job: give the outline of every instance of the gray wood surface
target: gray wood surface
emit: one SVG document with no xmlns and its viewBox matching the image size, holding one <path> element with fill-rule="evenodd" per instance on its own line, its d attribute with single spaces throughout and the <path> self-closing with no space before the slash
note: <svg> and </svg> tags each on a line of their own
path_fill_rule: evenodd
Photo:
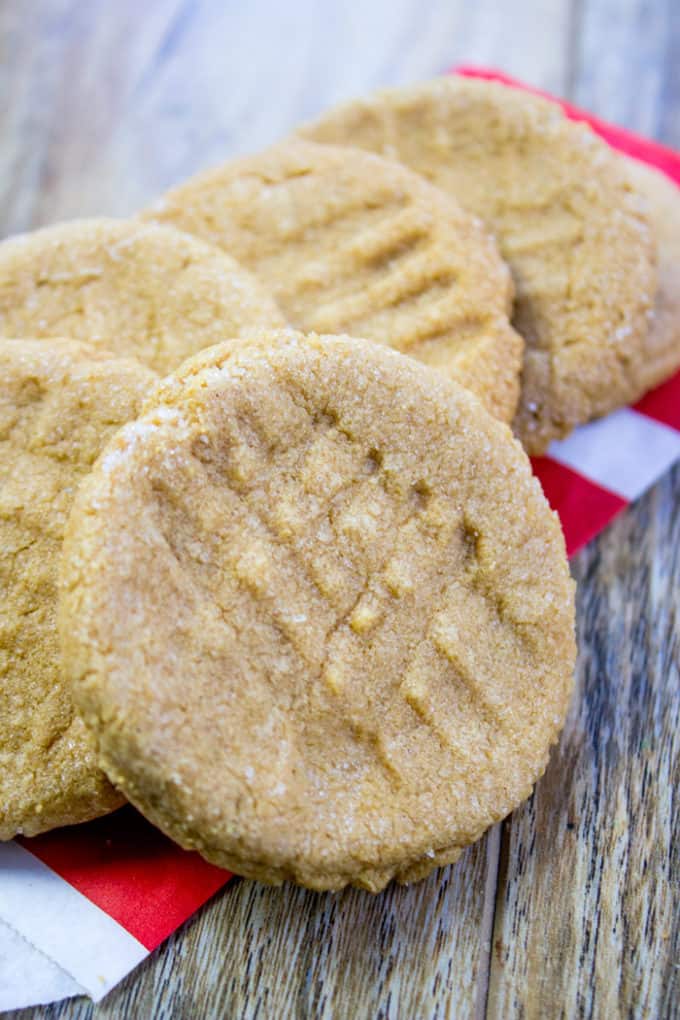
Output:
<svg viewBox="0 0 680 1020">
<path fill-rule="evenodd" d="M 452 867 L 411 888 L 391 888 L 376 899 L 356 891 L 327 896 L 234 881 L 96 1008 L 83 999 L 16 1013 L 16 1018 L 225 1017 L 662 1017 L 680 1015 L 678 876 L 679 695 L 680 467 L 676 469 L 576 559 L 580 645 L 577 693 L 562 741 L 532 799 Z M 680 147 L 680 4 L 675 0 L 475 0 L 394 0 L 221 2 L 217 0 L 0 0 L 0 231 L 3 235 L 75 215 L 129 213 L 190 172 L 234 153 L 255 150 L 328 105 L 376 86 L 425 78 L 461 61 L 496 66 L 674 146 Z"/>
</svg>

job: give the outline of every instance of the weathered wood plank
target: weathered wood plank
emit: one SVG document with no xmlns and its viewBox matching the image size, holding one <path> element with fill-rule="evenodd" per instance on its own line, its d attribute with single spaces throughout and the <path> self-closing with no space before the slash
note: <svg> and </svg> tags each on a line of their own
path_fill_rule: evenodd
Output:
<svg viewBox="0 0 680 1020">
<path fill-rule="evenodd" d="M 576 28 L 574 38 L 571 92 L 575 102 L 605 118 L 672 145 L 678 145 L 680 133 L 680 5 L 674 0 L 580 0 L 575 6 Z"/>
<path fill-rule="evenodd" d="M 678 469 L 578 558 L 580 660 L 577 689 L 568 725 L 546 775 L 533 797 L 504 827 L 489 988 L 489 1017 L 670 1016 L 680 999 L 677 962 L 680 957 L 677 892 L 678 870 L 676 792 L 680 778 L 677 601 L 680 584 L 678 497 L 680 473 Z M 584 0 L 574 7 L 569 93 L 578 104 L 634 129 L 680 145 L 680 81 L 677 76 L 680 30 L 677 4 Z"/>
<path fill-rule="evenodd" d="M 474 63 L 503 70 L 539 88 L 558 94 L 564 94 L 568 85 L 569 53 L 568 41 L 574 0 L 547 0 L 543 2 L 510 4 L 499 2 L 479 2 L 459 5 L 459 19 L 455 38 L 449 43 L 450 63 Z"/>
<path fill-rule="evenodd" d="M 413 888 L 392 887 L 384 896 L 375 899 L 353 891 L 334 896 L 319 896 L 298 890 L 272 891 L 245 882 L 226 903 L 220 921 L 223 937 L 217 953 L 205 954 L 206 970 L 221 968 L 227 981 L 217 986 L 212 1008 L 223 1015 L 333 1017 L 472 1016 L 478 996 L 479 978 L 485 963 L 484 947 L 476 934 L 482 930 L 487 847 L 483 845 L 470 851 L 460 866 L 446 871 Z M 205 1003 L 205 974 L 194 968 L 191 993 Z M 492 867 L 497 863 L 491 847 Z"/>
<path fill-rule="evenodd" d="M 580 655 L 577 688 L 566 730 L 547 772 L 530 802 L 514 813 L 505 827 L 494 932 L 489 1002 L 489 1017 L 667 1017 L 680 1009 L 680 916 L 678 912 L 679 822 L 676 799 L 680 781 L 680 635 L 677 621 L 680 573 L 680 466 L 576 559 Z"/>
</svg>

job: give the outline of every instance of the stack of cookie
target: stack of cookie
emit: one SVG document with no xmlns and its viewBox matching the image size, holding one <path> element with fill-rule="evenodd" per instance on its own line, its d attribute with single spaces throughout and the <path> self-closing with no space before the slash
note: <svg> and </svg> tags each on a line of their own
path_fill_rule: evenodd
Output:
<svg viewBox="0 0 680 1020">
<path fill-rule="evenodd" d="M 271 882 L 290 879 L 320 890 L 354 884 L 376 891 L 393 878 L 409 882 L 448 862 L 529 794 L 563 725 L 575 662 L 573 592 L 561 532 L 526 458 L 577 425 L 639 396 L 680 364 L 679 199 L 661 179 L 632 167 L 547 102 L 489 83 L 447 79 L 354 102 L 260 155 L 236 161 L 181 185 L 133 221 L 80 220 L 0 244 L 0 570 L 5 595 L 0 616 L 0 840 L 96 817 L 128 799 L 173 839 L 233 871 Z"/>
</svg>

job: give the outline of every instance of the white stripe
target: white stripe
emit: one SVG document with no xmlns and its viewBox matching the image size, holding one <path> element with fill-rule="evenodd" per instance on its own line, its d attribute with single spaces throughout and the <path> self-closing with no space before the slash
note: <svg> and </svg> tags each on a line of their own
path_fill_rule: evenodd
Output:
<svg viewBox="0 0 680 1020">
<path fill-rule="evenodd" d="M 0 1012 L 49 1003 L 73 996 L 86 994 L 85 990 L 78 985 L 51 960 L 31 945 L 9 926 L 0 921 Z"/>
<path fill-rule="evenodd" d="M 0 843 L 0 917 L 26 940 L 51 959 L 97 1002 L 123 977 L 148 955 L 148 950 L 120 925 L 61 878 L 42 862 L 16 843 Z"/>
<path fill-rule="evenodd" d="M 548 451 L 549 456 L 629 501 L 636 499 L 641 494 L 680 458 L 680 432 L 628 408 L 624 408 L 596 421 L 580 427 L 565 440 L 552 443 Z"/>
</svg>

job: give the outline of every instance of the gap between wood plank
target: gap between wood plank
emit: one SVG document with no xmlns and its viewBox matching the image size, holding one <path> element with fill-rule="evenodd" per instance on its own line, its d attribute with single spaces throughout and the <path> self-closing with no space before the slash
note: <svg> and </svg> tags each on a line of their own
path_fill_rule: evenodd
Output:
<svg viewBox="0 0 680 1020">
<path fill-rule="evenodd" d="M 479 972 L 478 992 L 475 1007 L 475 1020 L 486 1020 L 493 945 L 493 935 L 495 923 L 496 906 L 503 827 L 504 823 L 499 821 L 489 832 L 487 839 L 487 866 L 484 893 L 481 940 L 482 950 Z"/>
<path fill-rule="evenodd" d="M 566 41 L 566 76 L 564 98 L 568 99 L 573 101 L 576 86 L 576 82 L 580 72 L 581 42 L 581 37 L 583 26 L 583 12 L 584 0 L 572 0 L 570 7 L 568 19 L 568 31 Z"/>
</svg>

